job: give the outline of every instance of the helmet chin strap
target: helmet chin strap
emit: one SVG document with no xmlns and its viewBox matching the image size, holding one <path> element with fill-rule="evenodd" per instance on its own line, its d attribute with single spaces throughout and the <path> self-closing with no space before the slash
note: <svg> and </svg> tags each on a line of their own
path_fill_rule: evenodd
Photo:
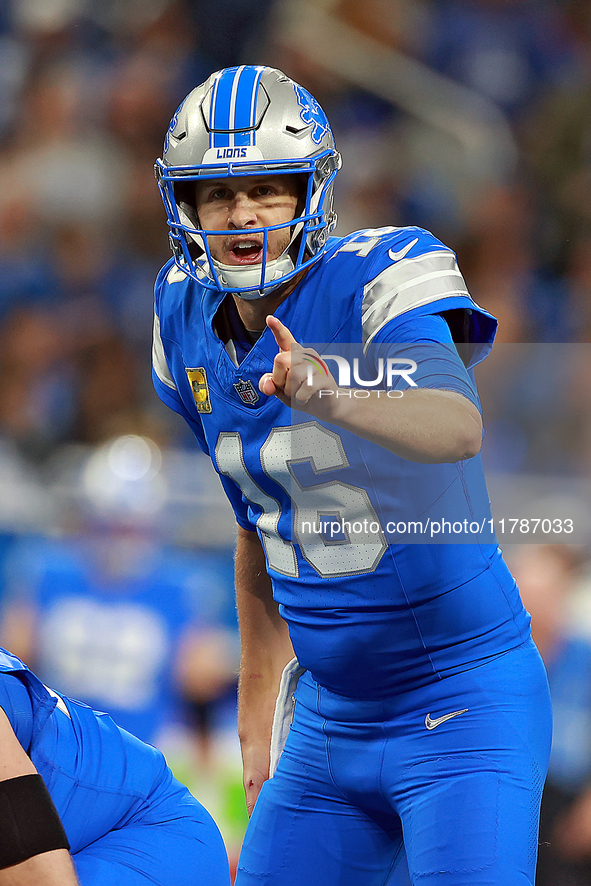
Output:
<svg viewBox="0 0 591 886">
<path fill-rule="evenodd" d="M 262 289 L 253 290 L 245 292 L 237 291 L 237 296 L 245 300 L 254 300 L 268 295 L 282 284 L 284 277 L 295 269 L 295 264 L 289 254 L 290 249 L 304 225 L 300 222 L 294 224 L 289 243 L 284 252 L 276 260 L 266 261 L 263 285 Z M 212 261 L 221 283 L 230 289 L 234 286 L 238 288 L 253 286 L 260 284 L 261 278 L 261 265 L 240 266 L 226 265 L 212 258 Z"/>
<path fill-rule="evenodd" d="M 294 262 L 288 254 L 284 254 L 275 260 L 266 262 L 263 286 L 262 290 L 253 290 L 245 292 L 239 291 L 235 294 L 246 300 L 254 300 L 265 296 L 281 285 L 284 277 L 295 268 Z M 234 287 L 239 289 L 260 284 L 262 268 L 260 264 L 248 266 L 241 265 L 237 266 L 223 264 L 212 258 L 212 261 L 221 283 L 230 290 Z"/>
</svg>

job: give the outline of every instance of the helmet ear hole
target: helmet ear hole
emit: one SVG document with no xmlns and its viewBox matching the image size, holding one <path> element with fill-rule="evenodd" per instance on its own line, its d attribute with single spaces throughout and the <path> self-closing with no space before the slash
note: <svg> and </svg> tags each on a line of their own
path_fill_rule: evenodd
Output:
<svg viewBox="0 0 591 886">
<path fill-rule="evenodd" d="M 185 216 L 191 226 L 197 230 L 200 228 L 199 221 L 196 210 L 193 206 L 184 202 L 178 203 L 179 215 L 182 221 L 183 214 Z"/>
<path fill-rule="evenodd" d="M 196 210 L 196 189 L 195 182 L 183 181 L 178 181 L 174 183 L 173 189 L 175 200 L 178 205 L 183 204 Z"/>
</svg>

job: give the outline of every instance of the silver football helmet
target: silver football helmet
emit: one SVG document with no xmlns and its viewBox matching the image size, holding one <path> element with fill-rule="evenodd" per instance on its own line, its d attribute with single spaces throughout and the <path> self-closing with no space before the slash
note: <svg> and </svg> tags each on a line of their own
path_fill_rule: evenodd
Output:
<svg viewBox="0 0 591 886">
<path fill-rule="evenodd" d="M 333 180 L 342 162 L 326 115 L 311 94 L 278 70 L 261 66 L 244 65 L 220 70 L 189 94 L 173 116 L 165 140 L 162 158 L 156 161 L 155 172 L 167 215 L 171 246 L 176 264 L 185 273 L 207 288 L 236 293 L 243 298 L 252 299 L 266 295 L 314 263 L 325 250 L 328 237 L 336 224 L 332 196 Z M 249 233 L 263 234 L 262 262 L 248 266 L 228 266 L 215 260 L 209 251 L 208 236 L 229 233 L 203 229 L 189 195 L 195 190 L 185 185 L 201 180 L 262 175 L 288 174 L 301 176 L 304 185 L 295 218 L 285 223 L 259 228 L 249 228 Z M 280 258 L 266 261 L 269 231 L 289 228 L 290 243 Z"/>
</svg>

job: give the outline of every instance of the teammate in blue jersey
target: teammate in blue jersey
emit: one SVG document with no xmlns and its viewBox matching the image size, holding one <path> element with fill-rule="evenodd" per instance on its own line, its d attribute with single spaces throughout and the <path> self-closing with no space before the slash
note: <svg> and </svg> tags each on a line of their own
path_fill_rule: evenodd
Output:
<svg viewBox="0 0 591 886">
<path fill-rule="evenodd" d="M 50 690 L 15 656 L 0 648 L 0 885 L 5 886 L 120 886 L 199 886 L 230 886 L 229 864 L 220 832 L 203 806 L 174 778 L 161 753 L 118 727 L 110 717 Z"/>
<path fill-rule="evenodd" d="M 242 647 L 239 716 L 247 805 L 252 813 L 237 872 L 237 886 L 402 886 L 525 886 L 534 882 L 540 794 L 548 762 L 551 722 L 547 681 L 516 586 L 494 539 L 479 452 L 483 425 L 472 370 L 491 348 L 496 321 L 471 300 L 452 251 L 423 229 L 386 227 L 333 238 L 332 184 L 340 163 L 328 120 L 312 95 L 277 70 L 256 65 L 222 70 L 191 92 L 174 115 L 156 171 L 168 218 L 173 257 L 157 277 L 153 380 L 161 399 L 185 418 L 219 474 L 238 521 L 236 580 Z"/>
</svg>

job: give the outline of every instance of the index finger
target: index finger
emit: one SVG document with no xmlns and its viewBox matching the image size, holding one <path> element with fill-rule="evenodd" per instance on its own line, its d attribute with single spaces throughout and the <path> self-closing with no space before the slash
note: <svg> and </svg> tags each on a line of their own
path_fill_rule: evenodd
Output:
<svg viewBox="0 0 591 886">
<path fill-rule="evenodd" d="M 284 325 L 278 318 L 273 315 L 268 315 L 266 319 L 267 326 L 271 329 L 275 338 L 277 344 L 282 351 L 289 351 L 292 345 L 297 345 L 298 343 L 287 326 Z"/>
</svg>

